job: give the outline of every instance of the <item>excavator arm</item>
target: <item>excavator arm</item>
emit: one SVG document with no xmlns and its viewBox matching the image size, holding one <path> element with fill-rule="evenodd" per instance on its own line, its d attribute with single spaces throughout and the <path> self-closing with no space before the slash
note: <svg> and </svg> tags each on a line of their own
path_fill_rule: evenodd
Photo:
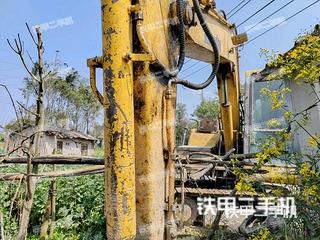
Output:
<svg viewBox="0 0 320 240">
<path fill-rule="evenodd" d="M 105 187 L 105 210 L 107 230 L 107 239 L 175 239 L 176 235 L 174 218 L 175 152 L 175 135 L 174 131 L 176 95 L 176 86 L 180 84 L 195 89 L 202 89 L 209 86 L 217 75 L 225 148 L 226 152 L 235 145 L 235 135 L 239 132 L 239 77 L 237 44 L 241 42 L 241 37 L 237 36 L 233 27 L 215 10 L 213 2 L 195 0 L 188 2 L 180 0 L 173 2 L 166 0 L 153 1 L 139 0 L 101 0 L 102 22 L 102 56 L 88 59 L 88 65 L 90 69 L 90 81 L 93 92 L 104 108 Z M 183 79 L 179 79 L 178 74 L 183 65 L 185 56 L 212 64 L 212 73 L 203 83 L 192 83 Z M 103 93 L 100 93 L 96 85 L 96 68 L 103 68 Z"/>
<path fill-rule="evenodd" d="M 236 140 L 241 142 L 239 104 L 240 90 L 239 67 L 239 59 L 237 47 L 248 39 L 245 34 L 237 35 L 235 26 L 228 23 L 226 19 L 214 8 L 215 4 L 203 2 L 201 6 L 205 20 L 209 29 L 214 37 L 219 49 L 220 64 L 217 73 L 217 80 L 219 100 L 221 109 L 221 119 L 223 132 L 225 151 L 228 151 L 235 146 Z M 187 33 L 186 55 L 191 58 L 208 63 L 212 63 L 215 57 L 212 47 L 207 39 L 207 37 L 200 24 L 195 25 L 197 26 L 189 27 Z"/>
</svg>

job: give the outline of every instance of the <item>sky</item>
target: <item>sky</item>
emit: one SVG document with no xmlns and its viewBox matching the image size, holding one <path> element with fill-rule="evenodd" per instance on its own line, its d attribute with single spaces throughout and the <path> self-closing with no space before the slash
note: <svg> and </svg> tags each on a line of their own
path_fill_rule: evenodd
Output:
<svg viewBox="0 0 320 240">
<path fill-rule="evenodd" d="M 59 61 L 78 70 L 83 77 L 88 78 L 89 72 L 86 63 L 86 58 L 101 55 L 101 16 L 99 0 L 63 0 L 48 1 L 38 0 L 0 0 L 0 84 L 5 84 L 9 89 L 15 100 L 21 100 L 20 88 L 26 73 L 18 58 L 8 46 L 6 39 L 13 40 L 19 32 L 26 48 L 34 58 L 35 46 L 32 42 L 24 23 L 28 22 L 30 26 L 40 25 L 43 30 L 43 39 L 45 47 L 45 60 L 49 63 L 53 63 L 56 58 L 56 51 L 59 51 Z M 309 9 L 249 44 L 240 49 L 240 55 L 241 81 L 244 82 L 245 70 L 260 69 L 264 67 L 266 63 L 259 55 L 261 48 L 271 49 L 280 52 L 284 52 L 291 48 L 297 35 L 305 30 L 309 30 L 316 24 L 320 22 L 320 2 Z M 253 38 L 316 0 L 294 0 L 289 6 L 273 16 L 253 31 L 249 32 L 249 40 Z M 178 101 L 186 104 L 188 113 L 191 114 L 201 98 L 201 93 L 206 98 L 216 98 L 216 81 L 202 92 L 178 87 Z M 196 62 L 192 60 L 186 63 L 180 75 L 182 77 L 188 76 L 188 80 L 195 82 L 202 82 L 210 73 L 210 68 L 205 68 L 194 74 L 190 75 L 206 64 L 200 63 L 185 71 Z M 238 24 L 267 4 L 270 0 L 253 0 L 245 7 L 228 20 L 231 22 Z M 291 0 L 275 0 L 272 4 L 237 29 L 240 34 L 269 14 Z M 0 125 L 4 125 L 15 116 L 8 96 L 4 90 L 0 87 Z M 216 0 L 217 8 L 228 12 L 241 1 L 239 0 Z M 98 84 L 102 82 L 98 80 Z"/>
</svg>

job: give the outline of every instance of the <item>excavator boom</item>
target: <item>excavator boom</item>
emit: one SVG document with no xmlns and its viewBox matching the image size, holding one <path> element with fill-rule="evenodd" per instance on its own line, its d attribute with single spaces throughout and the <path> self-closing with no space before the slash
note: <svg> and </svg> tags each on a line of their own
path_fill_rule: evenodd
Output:
<svg viewBox="0 0 320 240">
<path fill-rule="evenodd" d="M 102 22 L 102 55 L 88 60 L 90 71 L 90 81 L 93 92 L 104 108 L 105 177 L 106 183 L 105 187 L 107 230 L 107 239 L 176 239 L 176 226 L 174 217 L 175 151 L 175 137 L 174 126 L 175 120 L 176 86 L 180 84 L 193 89 L 204 89 L 217 77 L 225 151 L 233 148 L 240 133 L 239 112 L 239 70 L 237 46 L 244 40 L 236 34 L 236 30 L 215 8 L 214 2 L 193 0 L 188 2 L 180 0 L 175 1 L 161 0 L 157 1 L 101 0 Z M 185 56 L 212 64 L 212 74 L 202 83 L 192 83 L 184 79 L 179 79 L 178 74 L 183 65 Z M 99 92 L 96 86 L 96 68 L 103 68 L 103 93 Z"/>
</svg>

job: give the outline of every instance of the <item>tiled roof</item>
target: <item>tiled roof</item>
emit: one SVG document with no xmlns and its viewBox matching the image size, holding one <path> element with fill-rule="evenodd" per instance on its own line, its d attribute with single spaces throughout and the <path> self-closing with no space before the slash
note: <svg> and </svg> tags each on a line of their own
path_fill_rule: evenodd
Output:
<svg viewBox="0 0 320 240">
<path fill-rule="evenodd" d="M 60 138 L 73 139 L 81 139 L 90 140 L 92 141 L 97 140 L 96 138 L 88 134 L 83 133 L 76 131 L 62 129 L 55 128 L 51 129 L 48 129 L 44 131 L 49 135 L 55 135 Z"/>
<path fill-rule="evenodd" d="M 98 140 L 98 139 L 91 135 L 87 134 L 72 130 L 68 130 L 60 128 L 50 127 L 46 127 L 44 131 L 47 135 L 54 135 L 58 137 L 58 138 L 71 139 L 80 139 L 93 141 Z M 26 130 L 31 129 L 31 132 L 33 132 L 35 127 L 33 126 L 25 126 L 27 127 L 23 128 L 23 131 L 28 131 Z M 19 131 L 18 131 L 11 133 L 10 136 L 12 136 L 19 133 Z"/>
</svg>

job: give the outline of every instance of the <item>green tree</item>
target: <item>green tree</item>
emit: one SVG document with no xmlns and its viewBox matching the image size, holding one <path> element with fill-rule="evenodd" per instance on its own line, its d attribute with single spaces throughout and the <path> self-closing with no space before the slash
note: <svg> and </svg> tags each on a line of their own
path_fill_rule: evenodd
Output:
<svg viewBox="0 0 320 240">
<path fill-rule="evenodd" d="M 203 99 L 199 105 L 196 108 L 193 114 L 193 116 L 197 117 L 200 121 L 201 120 L 205 118 L 215 119 L 218 118 L 219 112 L 219 104 L 217 100 L 215 99 L 212 100 L 208 99 L 209 100 Z"/>
<path fill-rule="evenodd" d="M 93 132 L 94 128 L 95 120 L 98 115 L 100 109 L 100 105 L 93 95 L 92 91 L 90 87 L 81 82 L 77 88 L 70 95 L 71 109 L 73 114 L 70 117 L 74 129 L 83 131 L 88 133 L 92 130 Z"/>
<path fill-rule="evenodd" d="M 93 95 L 90 87 L 83 78 L 79 75 L 77 71 L 73 69 L 68 72 L 65 77 L 60 76 L 57 71 L 49 72 L 50 67 L 47 63 L 46 68 L 47 76 L 45 80 L 45 91 L 44 95 L 45 99 L 45 112 L 46 124 L 62 128 L 66 128 L 89 133 L 93 132 L 97 117 L 98 117 L 101 107 Z M 24 78 L 24 86 L 21 90 L 25 100 L 24 107 L 30 110 L 34 108 L 34 104 L 32 101 L 36 95 L 36 91 L 33 85 L 33 81 L 29 78 Z M 25 119 L 33 119 L 30 115 L 29 111 L 25 111 Z"/>
</svg>

